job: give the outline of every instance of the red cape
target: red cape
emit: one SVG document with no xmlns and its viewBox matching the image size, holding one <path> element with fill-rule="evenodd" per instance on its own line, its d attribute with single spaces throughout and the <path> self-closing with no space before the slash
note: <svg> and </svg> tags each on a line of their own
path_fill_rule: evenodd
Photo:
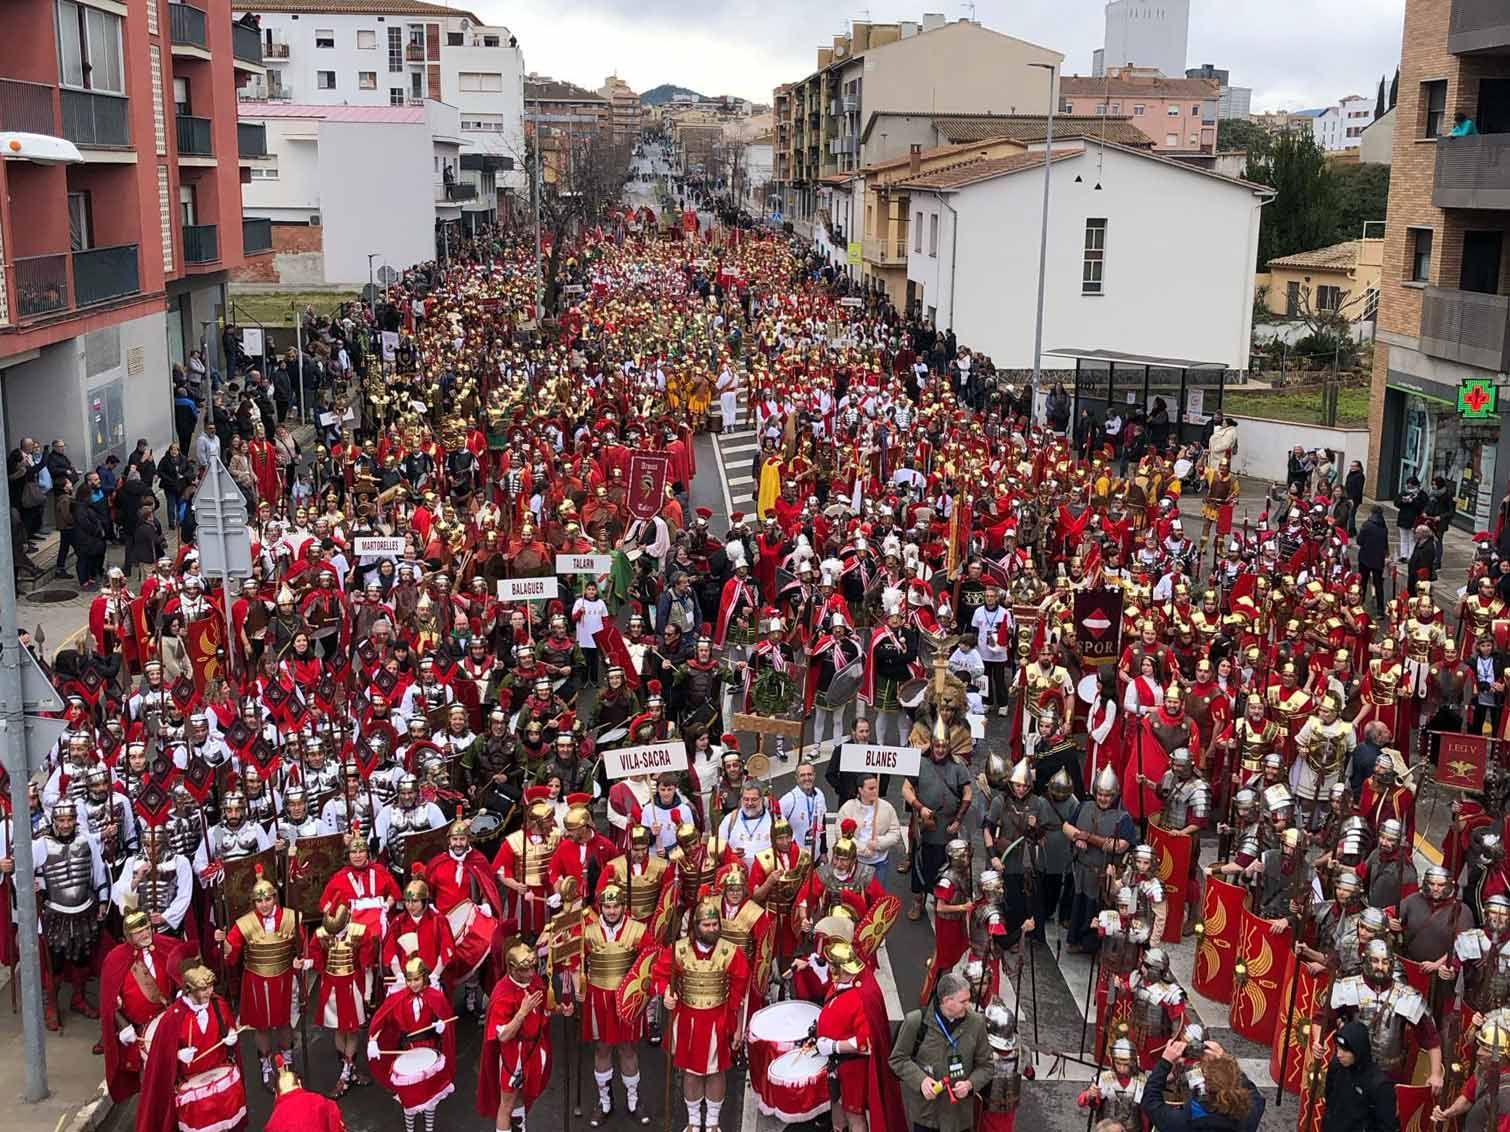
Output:
<svg viewBox="0 0 1510 1132">
<path fill-rule="evenodd" d="M 114 1008 L 125 980 L 136 957 L 136 950 L 130 943 L 122 943 L 113 948 L 103 961 L 100 976 L 100 1018 L 105 1068 L 105 1078 L 111 1098 L 119 1104 L 133 1095 L 141 1088 L 140 1073 L 122 1066 L 125 1048 L 119 1040 Z M 153 942 L 157 962 L 166 964 L 174 989 L 178 984 L 176 969 L 183 943 L 169 936 L 154 933 Z"/>
<path fill-rule="evenodd" d="M 909 1132 L 909 1126 L 897 1076 L 890 1071 L 889 1062 L 892 1051 L 892 1031 L 885 1000 L 873 968 L 868 968 L 860 978 L 859 989 L 870 1038 L 870 1056 L 867 1061 L 868 1071 L 867 1107 L 870 1113 L 871 1132 Z"/>
<path fill-rule="evenodd" d="M 179 1061 L 179 1036 L 186 1015 L 192 1013 L 181 997 L 174 1001 L 162 1017 L 149 1050 L 141 1084 L 141 1092 L 136 1115 L 136 1132 L 177 1132 L 176 1090 Z M 235 1019 L 226 1001 L 217 994 L 211 1001 L 211 1009 L 225 1033 L 235 1027 Z"/>
<path fill-rule="evenodd" d="M 369 1030 L 370 1040 L 377 1042 L 381 1050 L 401 1049 L 400 1039 L 407 1031 L 407 1025 L 399 1015 L 399 1009 L 407 1004 L 411 992 L 405 987 L 388 995 L 371 1018 Z M 422 993 L 425 1003 L 437 1018 L 445 1019 L 452 1016 L 450 1001 L 442 991 L 428 984 Z M 375 1060 L 369 1059 L 369 1067 L 375 1080 L 391 1094 L 398 1090 L 392 1081 L 392 1057 L 384 1056 Z M 442 1052 L 453 1072 L 456 1066 L 456 1027 L 454 1022 L 447 1024 L 441 1037 Z"/>
<path fill-rule="evenodd" d="M 276 1099 L 271 1113 L 264 1127 L 264 1132 L 344 1132 L 345 1128 L 340 1109 L 334 1101 L 321 1095 L 299 1088 L 283 1094 Z"/>
</svg>

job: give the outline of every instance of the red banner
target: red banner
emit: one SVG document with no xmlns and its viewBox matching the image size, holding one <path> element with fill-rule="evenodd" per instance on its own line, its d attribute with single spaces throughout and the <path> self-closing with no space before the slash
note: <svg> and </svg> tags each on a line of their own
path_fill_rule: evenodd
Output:
<svg viewBox="0 0 1510 1132">
<path fill-rule="evenodd" d="M 1115 663 L 1121 656 L 1121 636 L 1123 621 L 1124 596 L 1121 590 L 1107 588 L 1077 592 L 1074 598 L 1074 616 L 1077 627 L 1082 659 L 1094 663 L 1108 661 Z"/>
<path fill-rule="evenodd" d="M 188 655 L 193 669 L 196 688 L 202 695 L 207 684 L 223 675 L 225 633 L 224 624 L 220 617 L 212 614 L 190 623 L 186 631 Z"/>
<path fill-rule="evenodd" d="M 608 620 L 594 635 L 593 639 L 611 666 L 623 668 L 626 684 L 637 689 L 641 682 L 640 673 L 616 623 Z"/>
<path fill-rule="evenodd" d="M 652 519 L 658 514 L 665 502 L 671 473 L 670 458 L 668 453 L 636 450 L 631 455 L 628 467 L 628 490 L 626 502 L 627 508 L 634 517 L 643 520 Z"/>
<path fill-rule="evenodd" d="M 1159 783 L 1169 767 L 1168 754 L 1152 731 L 1147 719 L 1139 720 L 1134 719 L 1125 741 L 1125 753 L 1126 761 L 1122 777 L 1124 806 L 1135 821 L 1159 811 L 1163 806 L 1155 787 L 1139 784 L 1139 775 L 1155 784 Z"/>
<path fill-rule="evenodd" d="M 1396 1084 L 1397 1126 L 1403 1132 L 1422 1132 L 1431 1125 L 1428 1119 L 1433 1103 L 1432 1090 L 1426 1085 L 1406 1085 Z"/>
<path fill-rule="evenodd" d="M 1288 928 L 1277 932 L 1267 920 L 1245 909 L 1242 914 L 1238 959 L 1234 982 L 1234 995 L 1230 1008 L 1230 1026 L 1242 1036 L 1266 1046 L 1274 1040 L 1278 1018 L 1285 1004 L 1280 1001 L 1280 984 L 1284 965 L 1291 950 L 1291 934 Z"/>
<path fill-rule="evenodd" d="M 1232 1001 L 1234 973 L 1247 894 L 1243 887 L 1213 878 L 1206 878 L 1203 895 L 1201 923 L 1194 967 L 1193 987 L 1198 993 L 1219 1003 L 1228 1004 Z"/>
<path fill-rule="evenodd" d="M 1190 869 L 1194 845 L 1190 835 L 1163 829 L 1151 823 L 1148 828 L 1148 842 L 1155 852 L 1157 860 L 1157 875 L 1164 889 L 1166 906 L 1166 915 L 1162 942 L 1176 943 L 1180 941 L 1184 920 Z"/>
<path fill-rule="evenodd" d="M 1442 786 L 1476 792 L 1483 788 L 1490 755 L 1491 739 L 1487 736 L 1448 732 L 1440 732 L 1435 781 Z"/>
<path fill-rule="evenodd" d="M 1278 1030 L 1270 1054 L 1270 1076 L 1278 1083 L 1282 1077 L 1285 1090 L 1296 1094 L 1300 1093 L 1304 1076 L 1306 1053 L 1310 1043 L 1310 1023 L 1329 988 L 1329 975 L 1312 975 L 1292 952 L 1281 984 L 1279 1001 L 1281 1012 L 1289 1010 L 1292 992 L 1294 1005 L 1288 1016 L 1288 1044 L 1284 1027 Z M 1291 986 L 1298 977 L 1298 985 Z"/>
</svg>

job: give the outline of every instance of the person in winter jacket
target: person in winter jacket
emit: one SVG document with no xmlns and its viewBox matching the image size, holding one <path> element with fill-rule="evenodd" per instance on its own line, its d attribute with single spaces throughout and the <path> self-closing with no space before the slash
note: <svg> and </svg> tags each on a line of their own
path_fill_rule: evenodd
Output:
<svg viewBox="0 0 1510 1132">
<path fill-rule="evenodd" d="M 1362 1022 L 1354 1020 L 1344 1024 L 1337 1034 L 1335 1054 L 1328 1066 L 1325 1088 L 1325 1108 L 1322 1132 L 1399 1132 L 1395 1087 L 1386 1073 L 1374 1064 L 1367 1028 Z"/>
<path fill-rule="evenodd" d="M 1255 1086 L 1243 1075 L 1235 1060 L 1214 1041 L 1204 1043 L 1201 1066 L 1206 1085 L 1202 1092 L 1177 1105 L 1168 1103 L 1164 1097 L 1170 1071 L 1183 1057 L 1189 1043 L 1177 1037 L 1166 1044 L 1160 1059 L 1150 1072 L 1144 1087 L 1140 1107 L 1156 1132 L 1256 1132 L 1266 1104 Z"/>
</svg>

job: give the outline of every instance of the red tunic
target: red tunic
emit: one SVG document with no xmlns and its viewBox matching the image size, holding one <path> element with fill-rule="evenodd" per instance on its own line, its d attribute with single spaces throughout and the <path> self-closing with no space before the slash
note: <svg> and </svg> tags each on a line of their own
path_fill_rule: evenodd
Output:
<svg viewBox="0 0 1510 1132">
<path fill-rule="evenodd" d="M 385 970 L 392 971 L 396 977 L 401 977 L 403 964 L 412 956 L 419 955 L 433 974 L 443 969 L 455 950 L 448 922 L 432 908 L 428 906 L 417 921 L 406 909 L 389 923 L 382 947 L 382 964 Z"/>
<path fill-rule="evenodd" d="M 318 987 L 316 1020 L 325 1027 L 348 1032 L 360 1029 L 366 1022 L 366 1008 L 369 975 L 374 964 L 377 947 L 377 940 L 358 925 L 350 925 L 335 939 L 350 940 L 353 926 L 358 928 L 361 938 L 353 942 L 355 953 L 355 970 L 349 973 L 335 973 L 330 970 L 330 952 L 332 940 L 321 927 L 310 936 L 308 955 L 320 977 Z"/>
<path fill-rule="evenodd" d="M 276 1100 L 264 1128 L 264 1132 L 345 1132 L 345 1125 L 338 1105 L 333 1100 L 300 1088 L 280 1095 Z"/>
<path fill-rule="evenodd" d="M 585 968 L 595 947 L 604 941 L 617 942 L 623 939 L 637 957 L 645 949 L 654 945 L 654 941 L 641 924 L 626 913 L 616 926 L 611 926 L 599 916 L 594 915 L 589 923 L 583 927 L 584 1000 L 581 1005 L 581 1035 L 584 1041 L 598 1041 L 610 1044 L 637 1043 L 643 1036 L 643 1013 L 630 1022 L 623 1021 L 617 1006 L 617 990 L 608 990 L 595 987 L 585 978 Z"/>
<path fill-rule="evenodd" d="M 527 843 L 521 842 L 521 848 L 516 851 L 514 839 L 521 832 L 517 830 L 504 840 L 491 864 L 494 874 L 524 882 L 526 861 L 522 859 L 527 853 L 531 866 L 543 855 L 552 852 L 548 841 L 533 834 L 528 835 Z M 526 934 L 537 934 L 544 929 L 547 910 L 545 901 L 549 894 L 549 884 L 530 885 L 534 899 L 526 900 L 522 894 L 509 889 L 509 906 L 506 914 L 519 923 L 521 931 Z"/>
<path fill-rule="evenodd" d="M 516 1034 L 509 1041 L 499 1041 L 499 1031 L 513 1020 L 525 997 L 532 992 L 547 994 L 545 985 L 538 975 L 522 986 L 511 975 L 501 979 L 492 991 L 488 1016 L 484 1029 L 484 1044 L 478 1079 L 477 1112 L 487 1118 L 496 1118 L 504 1091 L 513 1093 L 514 1103 L 528 1110 L 543 1091 L 550 1078 L 552 1051 L 548 1011 L 543 1004 L 526 1016 Z"/>
<path fill-rule="evenodd" d="M 549 862 L 547 875 L 550 886 L 554 891 L 562 878 L 569 876 L 577 879 L 578 893 L 584 895 L 589 891 L 588 878 L 589 870 L 597 877 L 601 875 L 610 861 L 621 853 L 612 841 L 595 831 L 590 840 L 584 844 L 569 836 L 562 838 Z"/>
<path fill-rule="evenodd" d="M 964 955 L 968 947 L 967 921 L 964 912 L 950 915 L 937 915 L 935 921 L 935 948 L 921 997 L 923 1003 L 927 1002 L 939 977 L 952 969 Z M 963 905 L 969 898 L 969 894 L 959 892 L 951 876 L 947 872 L 941 875 L 934 888 L 934 896 L 937 904 Z"/>
<path fill-rule="evenodd" d="M 149 1024 L 171 1004 L 178 986 L 179 942 L 168 936 L 155 934 L 147 954 L 128 943 L 117 944 L 107 955 L 101 968 L 100 993 L 101 1037 L 105 1061 L 105 1076 L 111 1097 L 119 1103 L 133 1095 L 140 1089 L 140 1074 L 144 1064 Z M 117 1013 L 122 1014 L 136 1031 L 137 1040 L 125 1045 L 120 1040 Z M 148 970 L 145 957 L 149 952 L 152 969 Z"/>
<path fill-rule="evenodd" d="M 373 1015 L 369 1045 L 369 1065 L 376 1080 L 397 1098 L 406 1114 L 432 1109 L 454 1090 L 455 1064 L 455 1022 L 447 1023 L 439 1036 L 432 1028 L 416 1034 L 422 1028 L 451 1017 L 453 1013 L 446 994 L 428 985 L 417 995 L 406 987 L 392 993 Z M 430 1049 L 438 1055 L 424 1063 L 413 1065 L 403 1064 L 403 1052 Z M 398 1055 L 382 1052 L 375 1058 L 370 1056 L 373 1043 L 382 1051 L 403 1051 Z"/>
<path fill-rule="evenodd" d="M 194 1010 L 186 999 L 178 999 L 163 1015 L 149 1049 L 136 1116 L 136 1132 L 236 1132 L 247 1123 L 246 1094 L 241 1072 L 239 1048 L 224 1043 L 235 1027 L 230 1006 L 216 994 L 202 1013 Z M 187 1064 L 180 1056 L 181 1049 L 193 1051 Z"/>
<path fill-rule="evenodd" d="M 729 989 L 723 1004 L 711 1007 L 690 1007 L 679 999 L 672 1013 L 670 1039 L 674 1065 L 685 1072 L 703 1076 L 727 1070 L 734 1060 L 733 1039 L 744 1018 L 743 1006 L 750 980 L 749 964 L 742 949 L 721 939 L 710 949 L 692 940 L 684 940 L 671 947 L 662 949 L 657 959 L 653 976 L 655 990 L 661 994 L 669 987 L 680 984 L 682 969 L 679 953 L 683 951 L 702 959 L 710 958 L 716 949 L 725 948 L 730 952 L 726 968 L 729 978 Z"/>
<path fill-rule="evenodd" d="M 270 976 L 258 974 L 246 968 L 242 973 L 239 1017 L 242 1024 L 260 1030 L 274 1029 L 291 1025 L 293 994 L 293 965 L 283 972 Z M 238 921 L 227 934 L 228 953 L 227 964 L 233 966 L 241 962 L 247 941 Z M 263 927 L 269 931 L 286 925 L 290 919 L 294 921 L 295 954 L 297 952 L 297 914 L 289 908 L 279 908 L 274 917 L 263 917 Z"/>
<path fill-rule="evenodd" d="M 839 1041 L 856 1040 L 863 1055 L 845 1054 L 839 1058 L 837 1074 L 840 1091 L 840 1103 L 847 1112 L 864 1113 L 867 1109 L 870 1037 L 866 1014 L 858 985 L 853 983 L 843 986 L 831 986 L 828 998 L 821 1009 L 817 1023 L 817 1037 Z"/>
</svg>

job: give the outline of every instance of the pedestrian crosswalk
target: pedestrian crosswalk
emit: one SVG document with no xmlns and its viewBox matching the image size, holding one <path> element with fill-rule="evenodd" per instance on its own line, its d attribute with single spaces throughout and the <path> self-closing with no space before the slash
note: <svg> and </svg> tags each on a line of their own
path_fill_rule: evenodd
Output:
<svg viewBox="0 0 1510 1132">
<path fill-rule="evenodd" d="M 749 423 L 749 411 L 743 390 L 740 392 L 739 428 L 735 431 L 723 433 L 716 437 L 720 470 L 725 490 L 728 513 L 739 512 L 753 516 L 757 491 L 755 475 L 755 461 L 759 446 L 757 435 Z"/>
</svg>

